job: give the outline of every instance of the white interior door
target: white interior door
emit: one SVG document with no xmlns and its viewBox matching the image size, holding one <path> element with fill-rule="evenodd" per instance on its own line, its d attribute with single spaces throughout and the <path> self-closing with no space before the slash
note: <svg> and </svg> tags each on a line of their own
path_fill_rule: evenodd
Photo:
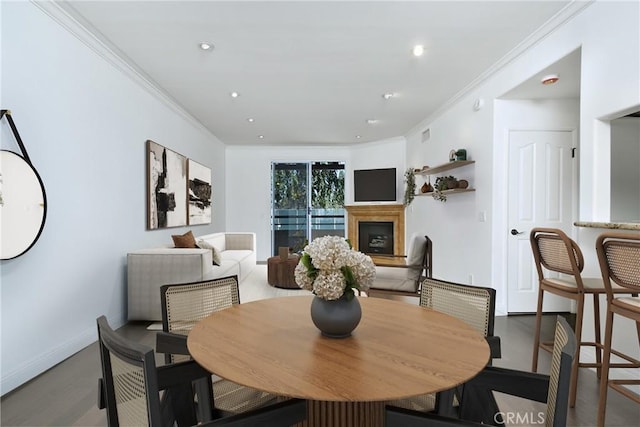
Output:
<svg viewBox="0 0 640 427">
<path fill-rule="evenodd" d="M 538 280 L 529 239 L 530 230 L 535 227 L 547 227 L 558 228 L 570 235 L 572 220 L 573 161 L 572 156 L 573 136 L 571 131 L 509 131 L 509 174 L 508 197 L 509 213 L 508 246 L 508 313 L 532 313 L 536 311 Z M 543 310 L 552 312 L 559 311 L 567 311 L 571 308 L 569 300 L 546 293 Z"/>
</svg>

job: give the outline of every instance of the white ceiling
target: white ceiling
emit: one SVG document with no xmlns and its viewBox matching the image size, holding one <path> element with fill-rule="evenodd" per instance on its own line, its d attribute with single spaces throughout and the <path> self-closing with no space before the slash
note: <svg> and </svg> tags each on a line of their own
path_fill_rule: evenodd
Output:
<svg viewBox="0 0 640 427">
<path fill-rule="evenodd" d="M 503 99 L 540 99 L 577 98 L 580 96 L 581 70 L 581 50 L 578 49 L 573 52 L 541 70 L 517 87 L 511 90 L 501 97 Z M 550 75 L 555 75 L 560 79 L 552 85 L 545 85 L 541 84 L 542 79 Z"/>
<path fill-rule="evenodd" d="M 385 139 L 405 134 L 489 70 L 492 65 L 511 54 L 533 33 L 572 1 L 356 1 L 352 2 L 318 1 L 275 2 L 271 1 L 67 1 L 59 4 L 131 65 L 226 144 L 348 144 Z M 413 57 L 410 52 L 414 44 L 423 44 L 427 50 L 423 57 Z M 202 40 L 216 45 L 212 51 L 202 51 L 197 46 Z M 387 91 L 396 94 L 390 101 L 382 98 Z M 241 94 L 236 99 L 229 96 L 234 90 Z M 367 119 L 379 120 L 374 124 L 367 124 Z"/>
</svg>

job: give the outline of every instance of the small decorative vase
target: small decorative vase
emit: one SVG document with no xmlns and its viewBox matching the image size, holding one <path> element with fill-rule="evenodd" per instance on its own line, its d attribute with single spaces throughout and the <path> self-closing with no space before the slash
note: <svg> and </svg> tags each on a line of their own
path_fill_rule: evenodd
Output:
<svg viewBox="0 0 640 427">
<path fill-rule="evenodd" d="M 352 331 L 356 328 L 360 321 L 362 313 L 358 299 L 355 297 L 350 300 L 344 298 L 340 298 L 336 300 L 326 300 L 315 296 L 311 305 L 311 317 L 314 324 L 321 332 L 325 336 L 331 338 L 345 338 L 350 336 Z"/>
</svg>

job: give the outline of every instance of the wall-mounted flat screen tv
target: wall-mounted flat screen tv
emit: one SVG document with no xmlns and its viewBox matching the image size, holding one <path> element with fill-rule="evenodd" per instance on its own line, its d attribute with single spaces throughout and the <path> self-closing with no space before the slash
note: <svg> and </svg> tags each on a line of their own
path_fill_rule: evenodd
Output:
<svg viewBox="0 0 640 427">
<path fill-rule="evenodd" d="M 382 169 L 354 170 L 354 202 L 370 202 L 393 201 L 397 201 L 396 192 L 397 183 L 396 172 L 396 168 L 386 168 Z"/>
</svg>

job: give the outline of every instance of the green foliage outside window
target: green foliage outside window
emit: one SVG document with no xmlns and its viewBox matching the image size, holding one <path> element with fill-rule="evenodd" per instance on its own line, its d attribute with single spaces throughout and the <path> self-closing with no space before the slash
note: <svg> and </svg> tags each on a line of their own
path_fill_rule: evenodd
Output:
<svg viewBox="0 0 640 427">
<path fill-rule="evenodd" d="M 304 209 L 307 204 L 306 194 L 307 180 L 307 174 L 304 168 L 291 168 L 287 169 L 275 169 L 274 174 L 274 209 Z M 342 208 L 344 204 L 344 185 L 345 173 L 344 169 L 320 168 L 312 168 L 312 183 L 311 206 L 317 209 Z M 317 163 L 314 165 L 326 165 L 326 163 Z"/>
<path fill-rule="evenodd" d="M 275 209 L 304 209 L 307 203 L 306 196 L 306 187 L 307 177 L 306 170 L 302 169 L 294 169 L 286 170 L 278 169 L 274 171 L 274 192 L 273 196 Z"/>
<path fill-rule="evenodd" d="M 312 171 L 312 207 L 324 209 L 335 208 L 342 208 L 344 205 L 344 179 L 345 173 L 344 169 L 316 169 Z"/>
</svg>

